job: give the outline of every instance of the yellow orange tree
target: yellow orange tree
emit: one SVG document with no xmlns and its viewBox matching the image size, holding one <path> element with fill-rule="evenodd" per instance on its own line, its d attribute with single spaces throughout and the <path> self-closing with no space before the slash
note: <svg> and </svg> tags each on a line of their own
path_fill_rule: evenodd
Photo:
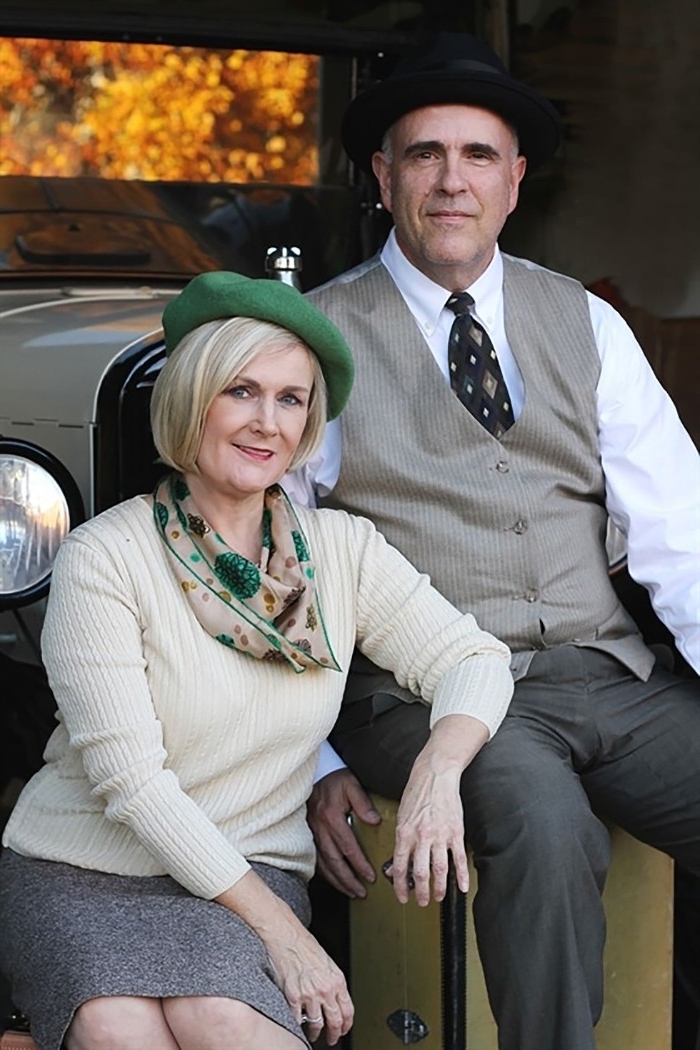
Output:
<svg viewBox="0 0 700 1050">
<path fill-rule="evenodd" d="M 318 62 L 314 56 L 238 50 L 229 52 L 158 45 L 0 38 L 0 174 L 23 174 L 202 181 L 314 183 L 317 171 L 316 129 Z"/>
</svg>

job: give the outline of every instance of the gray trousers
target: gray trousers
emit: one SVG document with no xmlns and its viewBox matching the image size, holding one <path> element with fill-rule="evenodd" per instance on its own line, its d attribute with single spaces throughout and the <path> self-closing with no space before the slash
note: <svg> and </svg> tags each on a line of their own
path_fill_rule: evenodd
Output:
<svg viewBox="0 0 700 1050">
<path fill-rule="evenodd" d="M 648 683 L 640 682 L 613 658 L 596 651 L 566 646 L 536 654 L 527 677 L 518 682 L 506 721 L 462 776 L 462 792 L 466 829 L 479 878 L 474 907 L 476 932 L 491 1005 L 498 1024 L 500 1050 L 596 1050 L 593 1030 L 602 1010 L 605 925 L 601 896 L 610 857 L 609 836 L 603 819 L 617 824 L 641 840 L 666 852 L 700 876 L 700 679 L 682 679 L 656 667 Z M 359 724 L 361 710 L 371 716 L 371 704 L 362 701 L 344 708 L 332 739 L 343 758 L 368 789 L 398 799 L 415 756 L 429 736 L 428 711 L 422 704 L 402 704 Z"/>
</svg>

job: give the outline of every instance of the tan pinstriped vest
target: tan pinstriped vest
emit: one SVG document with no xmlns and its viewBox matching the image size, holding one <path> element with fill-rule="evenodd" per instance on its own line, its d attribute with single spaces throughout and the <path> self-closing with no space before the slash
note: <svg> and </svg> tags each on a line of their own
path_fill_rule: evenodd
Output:
<svg viewBox="0 0 700 1050">
<path fill-rule="evenodd" d="M 343 330 L 356 356 L 357 376 L 350 402 L 342 417 L 343 457 L 339 482 L 325 504 L 367 516 L 457 607 L 474 614 L 480 626 L 503 639 L 517 655 L 513 670 L 521 674 L 535 651 L 569 642 L 613 653 L 639 677 L 647 678 L 654 660 L 610 584 L 604 544 L 605 525 L 604 482 L 597 443 L 595 394 L 600 368 L 584 288 L 571 278 L 528 267 L 504 255 L 505 330 L 523 376 L 526 395 L 522 416 L 499 442 L 468 413 L 448 387 L 408 308 L 385 268 L 376 258 L 309 296 Z M 361 694 L 395 687 L 388 678 L 361 689 Z"/>
</svg>

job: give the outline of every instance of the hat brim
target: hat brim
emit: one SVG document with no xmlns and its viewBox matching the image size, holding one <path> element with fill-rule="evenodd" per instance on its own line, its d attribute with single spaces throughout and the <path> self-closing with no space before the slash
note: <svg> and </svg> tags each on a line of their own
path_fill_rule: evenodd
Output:
<svg viewBox="0 0 700 1050">
<path fill-rule="evenodd" d="M 407 113 L 430 105 L 461 104 L 488 109 L 513 126 L 518 134 L 520 152 L 527 158 L 529 170 L 534 170 L 555 154 L 561 141 L 561 121 L 555 108 L 547 99 L 517 80 L 505 77 L 497 72 L 478 71 L 441 73 L 431 70 L 425 72 L 384 80 L 356 96 L 346 110 L 341 127 L 341 138 L 347 154 L 360 169 L 370 173 L 373 153 L 379 149 L 386 131 L 401 117 Z"/>
<path fill-rule="evenodd" d="M 167 304 L 163 314 L 163 323 L 167 353 L 171 353 L 182 339 L 195 328 L 210 321 L 241 317 L 247 317 L 276 324 L 294 333 L 308 346 L 318 359 L 327 387 L 327 418 L 332 419 L 339 415 L 349 398 L 354 378 L 354 362 L 348 344 L 334 324 L 293 287 L 272 279 L 254 279 L 229 271 L 214 271 L 194 277 L 177 296 Z"/>
</svg>

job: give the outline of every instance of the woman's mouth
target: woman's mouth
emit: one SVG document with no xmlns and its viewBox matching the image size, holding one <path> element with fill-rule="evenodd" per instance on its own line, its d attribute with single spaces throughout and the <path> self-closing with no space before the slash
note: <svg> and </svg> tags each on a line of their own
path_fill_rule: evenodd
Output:
<svg viewBox="0 0 700 1050">
<path fill-rule="evenodd" d="M 272 450 L 240 445 L 235 445 L 235 447 L 242 453 L 250 458 L 260 462 L 266 462 L 273 458 L 274 454 Z"/>
</svg>

